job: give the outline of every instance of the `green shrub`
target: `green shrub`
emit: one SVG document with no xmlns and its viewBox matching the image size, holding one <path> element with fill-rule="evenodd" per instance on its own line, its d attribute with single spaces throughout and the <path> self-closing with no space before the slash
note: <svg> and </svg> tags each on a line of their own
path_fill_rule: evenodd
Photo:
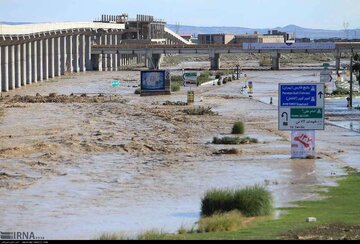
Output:
<svg viewBox="0 0 360 244">
<path fill-rule="evenodd" d="M 188 109 L 183 110 L 183 112 L 187 114 L 188 115 L 211 115 L 213 116 L 218 114 L 214 112 L 213 112 L 211 107 L 207 107 L 199 106 L 200 107 L 195 107 Z"/>
<path fill-rule="evenodd" d="M 244 134 L 245 132 L 245 126 L 243 122 L 236 122 L 233 127 L 232 132 L 232 134 Z"/>
<path fill-rule="evenodd" d="M 235 208 L 239 210 L 241 213 L 247 217 L 264 216 L 268 216 L 272 214 L 273 210 L 273 199 L 271 193 L 263 187 L 259 186 L 255 186 L 251 187 L 247 187 L 244 189 L 235 191 L 234 198 L 234 202 Z"/>
<path fill-rule="evenodd" d="M 104 233 L 106 234 L 102 234 L 97 240 L 104 240 L 102 241 L 109 240 L 107 241 L 114 240 L 127 240 L 129 239 L 125 237 L 120 234 L 110 233 Z"/>
<path fill-rule="evenodd" d="M 334 91 L 333 91 L 332 95 L 338 96 L 347 95 L 349 94 L 349 91 L 345 90 L 347 89 L 340 88 L 338 88 Z"/>
<path fill-rule="evenodd" d="M 201 211 L 202 216 L 211 216 L 215 214 L 230 212 L 230 211 L 237 210 L 241 212 L 241 214 L 247 217 L 264 216 L 271 215 L 274 209 L 273 206 L 273 199 L 271 193 L 263 187 L 259 186 L 254 186 L 252 187 L 247 187 L 243 189 L 236 190 L 230 189 L 223 189 L 211 190 L 206 193 L 202 200 Z"/>
<path fill-rule="evenodd" d="M 183 83 L 184 79 L 183 80 L 183 76 L 179 75 L 173 75 L 175 76 L 171 76 L 171 80 L 172 82 Z"/>
<path fill-rule="evenodd" d="M 244 218 L 239 211 L 235 210 L 227 213 L 221 214 L 216 214 L 210 217 L 205 217 L 201 219 L 200 220 L 198 224 L 198 232 L 202 233 L 203 232 L 209 233 L 210 232 L 221 232 L 236 231 L 240 230 L 243 226 L 243 222 Z"/>
<path fill-rule="evenodd" d="M 214 137 L 213 140 L 213 144 L 220 145 L 239 145 L 241 141 L 242 140 L 238 137 L 226 137 L 222 138 Z"/>
<path fill-rule="evenodd" d="M 247 137 L 243 138 L 235 137 L 225 137 L 221 138 L 215 137 L 213 139 L 213 144 L 218 145 L 232 145 L 249 144 L 257 144 L 258 142 L 258 140 L 254 138 Z"/>
<path fill-rule="evenodd" d="M 180 84 L 176 82 L 172 82 L 171 85 L 171 91 L 173 92 L 177 92 L 181 90 L 181 85 Z"/>
<path fill-rule="evenodd" d="M 215 189 L 207 192 L 201 201 L 201 215 L 204 216 L 211 216 L 214 215 L 212 214 L 229 212 L 235 209 L 234 206 L 234 190 L 230 189 Z"/>
<path fill-rule="evenodd" d="M 137 240 L 167 240 L 169 239 L 169 235 L 161 231 L 157 230 L 153 229 L 155 230 L 146 231 L 146 232 L 139 235 L 138 234 Z"/>
<path fill-rule="evenodd" d="M 234 148 L 230 149 L 222 149 L 214 153 L 216 155 L 236 155 L 240 154 L 240 151 L 238 149 Z"/>
</svg>

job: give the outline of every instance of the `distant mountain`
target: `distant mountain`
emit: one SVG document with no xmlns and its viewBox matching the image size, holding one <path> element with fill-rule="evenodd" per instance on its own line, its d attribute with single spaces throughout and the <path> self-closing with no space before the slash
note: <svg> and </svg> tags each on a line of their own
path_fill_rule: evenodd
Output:
<svg viewBox="0 0 360 244">
<path fill-rule="evenodd" d="M 0 24 L 9 25 L 19 25 L 28 24 L 32 24 L 29 22 L 1 22 L 0 20 Z"/>
<path fill-rule="evenodd" d="M 218 33 L 233 34 L 252 34 L 256 31 L 260 34 L 266 34 L 270 30 L 277 30 L 290 33 L 294 33 L 296 36 L 296 38 L 307 38 L 314 39 L 331 38 L 354 39 L 360 39 L 360 29 L 342 30 L 331 30 L 315 29 L 305 28 L 295 25 L 290 25 L 283 27 L 278 27 L 269 29 L 267 28 L 259 28 L 259 29 L 240 27 L 202 27 L 181 25 L 181 26 L 169 24 L 168 23 L 167 27 L 176 32 L 179 29 L 179 33 L 190 34 L 214 34 Z"/>
</svg>

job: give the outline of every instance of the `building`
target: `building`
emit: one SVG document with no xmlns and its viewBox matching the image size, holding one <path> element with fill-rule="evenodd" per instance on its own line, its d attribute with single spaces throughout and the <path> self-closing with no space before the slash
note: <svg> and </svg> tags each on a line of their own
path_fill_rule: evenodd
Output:
<svg viewBox="0 0 360 244">
<path fill-rule="evenodd" d="M 247 34 L 235 35 L 233 41 L 231 42 L 232 44 L 241 45 L 244 43 L 284 43 L 284 37 L 281 35 L 263 35 L 256 33 L 252 34 Z"/>
<path fill-rule="evenodd" d="M 188 41 L 191 41 L 192 37 L 192 34 L 179 34 L 181 37 Z"/>
<path fill-rule="evenodd" d="M 114 23 L 118 24 L 122 23 L 125 24 L 125 29 L 121 39 L 123 40 L 123 43 L 130 42 L 131 44 L 135 39 L 139 43 L 140 41 L 145 42 L 158 42 L 165 41 L 165 29 L 166 21 L 156 19 L 152 16 L 146 15 L 137 15 L 135 19 L 129 19 L 127 14 L 120 15 L 102 15 L 100 20 L 93 21 L 99 23 Z"/>
<path fill-rule="evenodd" d="M 292 33 L 283 32 L 276 30 L 270 30 L 269 29 L 268 34 L 264 34 L 264 36 L 283 36 L 284 40 L 284 42 L 290 43 L 291 42 L 295 43 L 295 35 Z"/>
<path fill-rule="evenodd" d="M 199 34 L 198 37 L 198 43 L 201 44 L 227 44 L 231 43 L 234 38 L 234 35 L 232 34 Z"/>
</svg>

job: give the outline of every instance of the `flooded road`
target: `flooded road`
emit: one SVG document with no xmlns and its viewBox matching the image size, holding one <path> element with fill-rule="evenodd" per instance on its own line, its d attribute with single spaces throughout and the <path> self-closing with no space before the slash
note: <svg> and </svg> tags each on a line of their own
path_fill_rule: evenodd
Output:
<svg viewBox="0 0 360 244">
<path fill-rule="evenodd" d="M 317 132 L 317 142 L 318 160 L 290 160 L 290 133 L 277 131 L 277 106 L 268 104 L 267 98 L 273 97 L 276 105 L 278 83 L 317 81 L 315 71 L 284 71 L 279 72 L 248 72 L 247 77 L 220 87 L 211 86 L 196 88 L 196 105 L 211 106 L 220 116 L 185 116 L 182 107 L 160 105 L 165 101 L 186 101 L 187 87 L 170 97 L 165 96 L 141 98 L 133 94 L 138 84 L 139 72 L 88 73 L 70 78 L 36 84 L 9 93 L 10 96 L 54 93 L 69 95 L 73 93 L 107 93 L 105 102 L 66 103 L 54 104 L 3 103 L 4 114 L 0 119 L 0 198 L 0 221 L 1 231 L 30 231 L 47 239 L 88 239 L 95 238 L 105 232 L 121 232 L 130 235 L 154 228 L 174 233 L 182 225 L 190 227 L 199 219 L 201 198 L 206 191 L 215 187 L 241 187 L 257 184 L 266 185 L 274 196 L 277 207 L 289 206 L 292 201 L 318 198 L 312 191 L 316 185 L 334 185 L 334 176 L 344 174 L 342 167 L 349 165 L 360 169 L 359 133 L 327 123 L 326 130 Z M 247 129 L 246 136 L 258 138 L 259 144 L 255 146 L 249 145 L 235 146 L 240 151 L 239 155 L 214 155 L 216 151 L 230 147 L 209 144 L 214 136 L 228 135 L 233 124 L 237 120 L 245 121 Z M 245 82 L 251 80 L 255 82 L 253 99 L 241 93 L 241 89 Z M 122 80 L 122 87 L 115 90 L 110 86 L 113 79 Z M 121 102 L 110 100 L 109 93 L 121 96 Z M 339 107 L 331 103 L 328 109 Z M 358 115 L 354 112 L 354 118 L 359 119 Z"/>
</svg>

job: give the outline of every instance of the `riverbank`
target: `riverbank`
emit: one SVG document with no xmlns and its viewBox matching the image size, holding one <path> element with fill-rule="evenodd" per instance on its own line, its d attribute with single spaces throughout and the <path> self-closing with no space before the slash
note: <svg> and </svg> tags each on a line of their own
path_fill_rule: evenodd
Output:
<svg viewBox="0 0 360 244">
<path fill-rule="evenodd" d="M 229 232 L 207 233 L 196 233 L 196 227 L 193 228 L 192 233 L 183 233 L 187 230 L 181 230 L 183 234 L 174 235 L 167 234 L 152 230 L 152 235 L 147 234 L 147 239 L 168 240 L 360 240 L 360 215 L 358 208 L 360 201 L 360 194 L 357 190 L 360 180 L 360 173 L 351 168 L 346 168 L 349 176 L 337 177 L 338 185 L 334 187 L 318 187 L 316 192 L 322 196 L 323 200 L 298 202 L 293 203 L 297 207 L 277 209 L 282 212 L 280 217 L 275 219 L 263 218 L 254 218 L 247 220 L 248 224 L 239 231 Z M 103 235 L 102 239 L 127 239 L 127 237 L 121 235 L 114 234 L 110 235 Z M 314 222 L 307 222 L 310 217 L 317 220 Z"/>
</svg>

